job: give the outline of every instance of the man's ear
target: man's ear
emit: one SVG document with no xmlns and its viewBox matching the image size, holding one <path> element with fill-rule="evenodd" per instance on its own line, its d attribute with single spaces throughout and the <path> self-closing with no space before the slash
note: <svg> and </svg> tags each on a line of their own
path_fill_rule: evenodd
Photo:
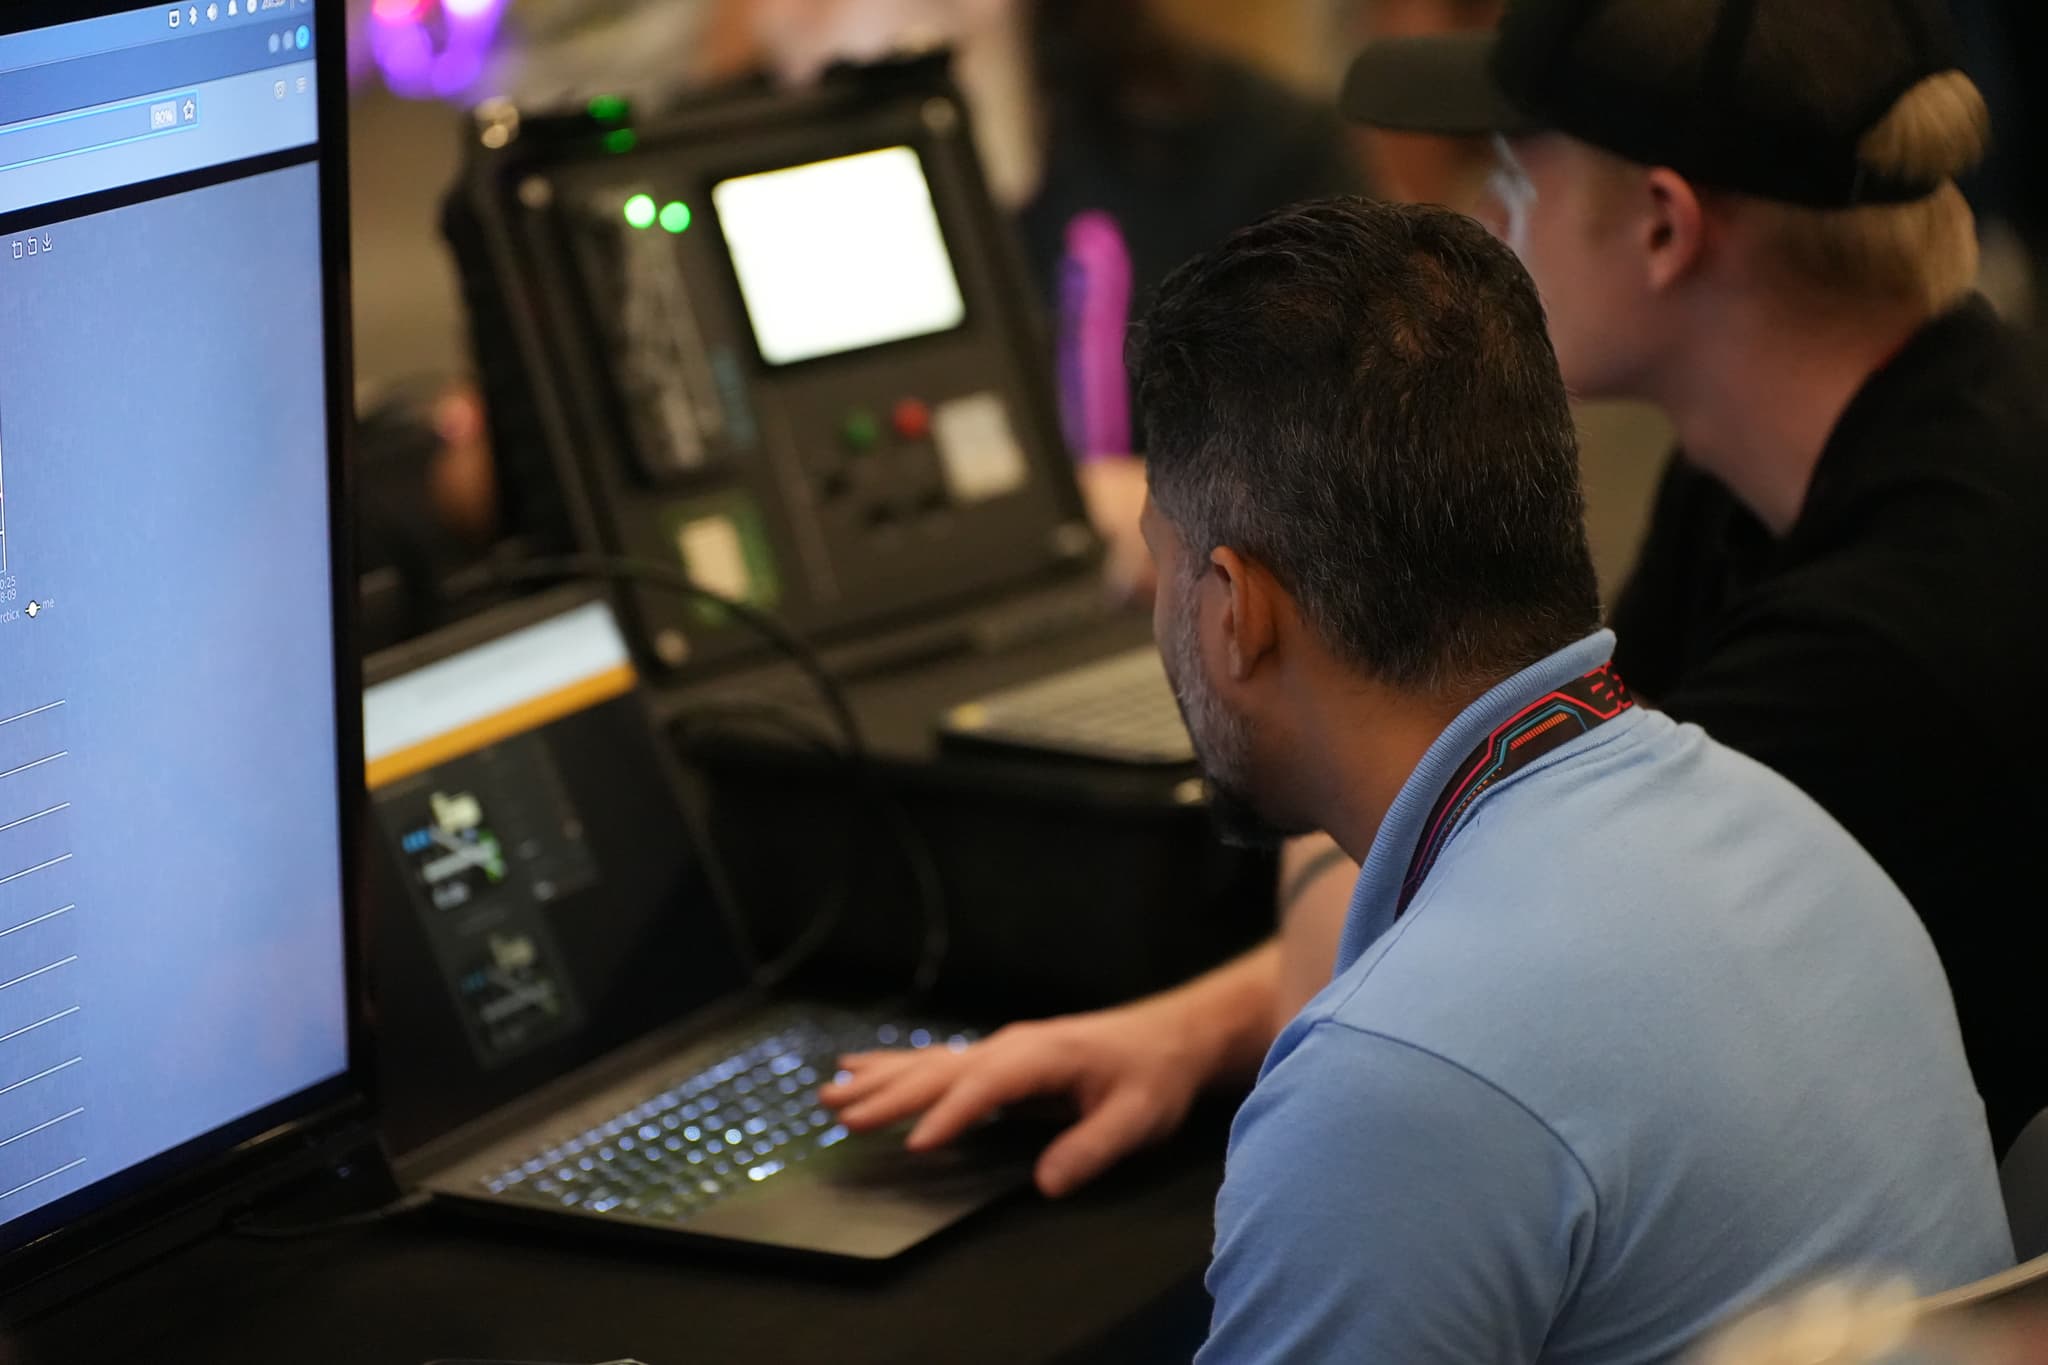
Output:
<svg viewBox="0 0 2048 1365">
<path fill-rule="evenodd" d="M 1648 272 L 1646 282 L 1654 292 L 1666 292 L 1698 271 L 1706 246 L 1706 218 L 1698 193 L 1686 179 L 1667 168 L 1654 168 L 1646 173 L 1647 210 L 1642 220 L 1643 245 Z"/>
<path fill-rule="evenodd" d="M 1226 546 L 1211 551 L 1204 591 L 1220 599 L 1223 657 L 1232 681 L 1246 681 L 1277 644 L 1277 584 L 1262 566 Z"/>
</svg>

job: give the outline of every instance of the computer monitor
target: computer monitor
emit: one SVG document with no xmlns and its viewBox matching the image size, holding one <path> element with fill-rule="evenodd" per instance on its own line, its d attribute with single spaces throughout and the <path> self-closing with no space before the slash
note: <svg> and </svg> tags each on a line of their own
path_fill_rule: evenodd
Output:
<svg viewBox="0 0 2048 1365">
<path fill-rule="evenodd" d="M 359 687 L 342 620 L 348 592 L 339 454 L 347 403 L 341 0 L 170 0 L 144 7 L 34 0 L 0 10 L 0 1264 L 103 1230 L 258 1166 L 356 1093 L 346 907 L 352 890 L 347 848 L 361 781 Z"/>
</svg>

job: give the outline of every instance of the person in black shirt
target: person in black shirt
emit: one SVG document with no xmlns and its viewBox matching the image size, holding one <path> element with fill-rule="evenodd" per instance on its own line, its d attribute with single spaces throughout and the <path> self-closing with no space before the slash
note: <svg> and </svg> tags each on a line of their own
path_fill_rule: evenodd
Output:
<svg viewBox="0 0 2048 1365">
<path fill-rule="evenodd" d="M 1618 667 L 1638 693 L 1796 781 L 1870 849 L 1919 910 L 1946 965 L 1993 1133 L 2002 1149 L 2048 1101 L 2048 1049 L 2031 1007 L 2041 985 L 2017 942 L 2038 895 L 2040 859 L 2031 834 L 2048 804 L 2016 750 L 2013 703 L 2048 684 L 2048 579 L 2037 547 L 2048 516 L 2048 389 L 2027 348 L 1969 289 L 1976 263 L 1971 215 L 1954 183 L 1986 150 L 1986 115 L 1937 4 L 1759 3 L 1749 44 L 1728 46 L 1719 77 L 1685 66 L 1729 6 L 1609 0 L 1556 50 L 1544 74 L 1517 71 L 1511 55 L 1529 40 L 1510 19 L 1461 94 L 1389 98 L 1386 73 L 1432 55 L 1415 47 L 1368 51 L 1354 75 L 1352 112 L 1368 121 L 1500 131 L 1499 224 L 1538 278 L 1568 381 L 1584 396 L 1647 398 L 1665 408 L 1680 436 L 1635 570 L 1613 607 Z M 1620 74 L 1628 94 L 1596 104 L 1575 91 Z M 1774 139 L 1725 135 L 1775 126 Z M 1713 133 L 1681 121 L 1720 118 Z"/>
<path fill-rule="evenodd" d="M 2048 795 L 2032 774 L 2023 708 L 2048 686 L 2048 576 L 2038 549 L 2048 524 L 2048 391 L 2022 343 L 1971 291 L 1978 257 L 1971 211 L 1954 182 L 1984 154 L 1989 124 L 1982 96 L 1958 68 L 1941 0 L 1516 0 L 1497 34 L 1394 40 L 1367 48 L 1346 86 L 1347 111 L 1373 125 L 1440 134 L 1498 133 L 1493 228 L 1516 248 L 1540 288 L 1565 380 L 1582 396 L 1646 398 L 1665 409 L 1680 437 L 1637 570 L 1613 608 L 1618 670 L 1638 694 L 1798 783 L 1868 848 L 1915 905 L 1942 957 L 1995 1143 L 2002 1151 L 2048 1102 L 2048 1036 L 2033 1015 L 2042 990 L 2027 923 L 2042 894 L 2035 830 L 2048 816 Z M 851 1081 L 826 1092 L 856 1126 L 881 1125 L 941 1103 L 951 1124 L 1047 1090 L 1082 1102 L 1086 1148 L 1041 1182 L 1059 1190 L 1175 1124 L 1198 1087 L 1222 1078 L 1306 1000 L 1300 963 L 1328 968 L 1350 881 L 1319 857 L 1294 877 L 1280 941 L 1179 990 L 1111 1012 L 1029 1025 L 951 1057 L 850 1059 Z"/>
<path fill-rule="evenodd" d="M 1925 326 L 1858 391 L 1828 438 L 1795 521 L 1777 536 L 1727 485 L 1680 454 L 1665 473 L 1637 567 L 1613 608 L 1618 667 L 1645 696 L 1795 780 L 1867 846 L 1920 910 L 1948 970 L 1995 1139 L 2003 1150 L 2048 1099 L 2048 1051 L 2032 1005 L 2042 988 L 2035 964 L 2015 947 L 2039 895 L 2041 853 L 2029 830 L 2044 812 L 2040 784 L 2014 748 L 2015 701 L 2048 680 L 2040 536 L 2048 518 L 2048 402 L 2042 373 L 1984 302 L 1972 299 Z"/>
</svg>

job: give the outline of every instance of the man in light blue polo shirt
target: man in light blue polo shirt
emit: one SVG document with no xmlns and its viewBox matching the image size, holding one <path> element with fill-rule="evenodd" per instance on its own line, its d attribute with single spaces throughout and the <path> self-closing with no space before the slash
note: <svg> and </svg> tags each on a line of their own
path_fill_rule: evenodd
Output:
<svg viewBox="0 0 2048 1365">
<path fill-rule="evenodd" d="M 1150 439 L 1148 537 L 1160 566 L 1157 633 L 1219 808 L 1249 834 L 1327 829 L 1363 865 L 1332 984 L 1280 1035 L 1236 1124 L 1218 1214 L 1213 1335 L 1202 1361 L 1629 1362 L 1668 1360 L 1756 1300 L 1833 1270 L 1872 1268 L 1942 1290 L 2011 1262 L 1988 1136 L 1940 966 L 1915 914 L 1871 859 L 1814 802 L 1764 768 L 1634 703 L 1612 670 L 1585 539 L 1572 423 L 1535 294 L 1513 256 L 1474 223 L 1444 211 L 1332 201 L 1278 214 L 1186 266 L 1164 285 L 1136 356 Z"/>
</svg>

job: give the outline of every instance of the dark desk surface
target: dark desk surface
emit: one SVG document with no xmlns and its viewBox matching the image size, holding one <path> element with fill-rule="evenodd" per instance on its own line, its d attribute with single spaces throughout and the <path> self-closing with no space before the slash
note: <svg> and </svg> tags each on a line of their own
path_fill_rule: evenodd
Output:
<svg viewBox="0 0 2048 1365">
<path fill-rule="evenodd" d="M 744 1262 L 694 1249 L 679 1254 L 605 1242 L 561 1242 L 423 1215 L 398 1223 L 288 1243 L 216 1236 L 37 1322 L 0 1354 L 6 1365 L 80 1365 L 103 1361 L 222 1365 L 410 1365 L 443 1358 L 589 1363 L 628 1357 L 656 1365 L 715 1362 L 950 1363 L 1186 1361 L 1205 1322 L 1198 1277 L 1207 1262 L 1223 1138 L 1222 1123 L 1205 1118 L 1172 1146 L 1137 1158 L 1088 1191 L 1060 1203 L 1020 1195 L 890 1266 L 851 1271 Z"/>
</svg>

